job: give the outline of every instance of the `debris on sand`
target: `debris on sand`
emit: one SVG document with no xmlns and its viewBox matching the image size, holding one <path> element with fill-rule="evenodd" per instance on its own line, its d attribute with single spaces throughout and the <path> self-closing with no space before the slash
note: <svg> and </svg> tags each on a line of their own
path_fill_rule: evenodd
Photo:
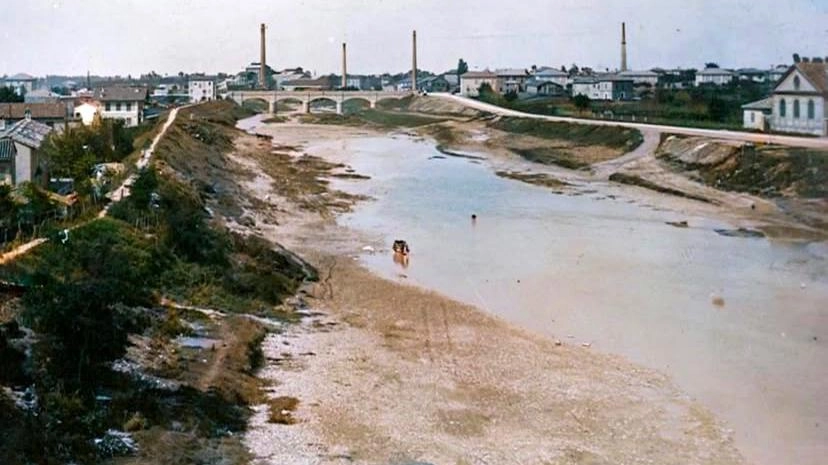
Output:
<svg viewBox="0 0 828 465">
<path fill-rule="evenodd" d="M 688 228 L 689 226 L 688 221 L 684 220 L 680 221 L 667 221 L 666 224 L 672 226 L 679 228 Z"/>
<path fill-rule="evenodd" d="M 375 251 L 374 247 L 370 246 L 364 246 L 362 249 L 363 251 L 371 253 L 374 253 Z"/>
<path fill-rule="evenodd" d="M 711 293 L 711 303 L 716 306 L 721 307 L 725 306 L 725 301 L 723 297 L 717 294 L 713 293 L 712 295 Z"/>
<path fill-rule="evenodd" d="M 764 238 L 765 234 L 760 231 L 745 228 L 741 228 L 735 229 L 713 229 L 718 234 L 727 237 L 754 238 Z"/>
</svg>

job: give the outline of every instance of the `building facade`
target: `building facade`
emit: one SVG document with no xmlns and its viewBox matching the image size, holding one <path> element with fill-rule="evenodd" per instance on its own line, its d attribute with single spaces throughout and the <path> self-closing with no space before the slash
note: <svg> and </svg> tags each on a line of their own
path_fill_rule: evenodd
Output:
<svg viewBox="0 0 828 465">
<path fill-rule="evenodd" d="M 534 74 L 534 78 L 539 81 L 546 81 L 555 83 L 565 88 L 570 81 L 569 74 L 559 69 L 549 67 L 545 67 L 537 70 Z"/>
<path fill-rule="evenodd" d="M 826 102 L 828 98 L 828 63 L 797 63 L 791 67 L 776 85 L 771 98 L 773 106 L 772 115 L 770 119 L 770 129 L 774 131 L 807 134 L 822 136 L 828 135 L 828 106 Z"/>
<path fill-rule="evenodd" d="M 767 98 L 747 104 L 742 106 L 743 114 L 743 127 L 747 129 L 764 131 L 768 128 L 769 120 L 772 114 L 773 104 L 773 98 Z"/>
<path fill-rule="evenodd" d="M 736 76 L 735 73 L 729 70 L 718 68 L 707 68 L 702 70 L 697 71 L 695 81 L 696 86 L 707 85 L 714 85 L 719 86 L 728 84 L 732 82 Z"/>
<path fill-rule="evenodd" d="M 626 100 L 631 99 L 634 95 L 634 86 L 632 80 L 623 78 L 616 76 L 609 76 L 605 77 L 593 77 L 579 78 L 574 81 L 572 87 L 572 96 L 583 95 L 588 97 L 592 100 Z"/>
<path fill-rule="evenodd" d="M 514 92 L 521 93 L 525 91 L 526 83 L 530 77 L 529 73 L 524 69 L 506 69 L 502 70 L 498 70 L 497 75 L 499 79 L 500 87 L 495 89 L 501 93 Z"/>
<path fill-rule="evenodd" d="M 52 130 L 49 126 L 30 119 L 24 119 L 0 132 L 0 184 L 8 184 L 16 186 L 25 182 L 33 182 L 44 187 L 48 185 L 49 178 L 45 163 L 40 154 L 40 148 L 43 142 Z"/>
<path fill-rule="evenodd" d="M 659 74 L 655 72 L 647 70 L 635 71 L 629 70 L 620 72 L 618 76 L 623 78 L 632 80 L 635 85 L 641 85 L 643 84 L 653 86 L 653 87 L 657 85 L 659 81 Z"/>
<path fill-rule="evenodd" d="M 4 79 L 1 84 L 6 87 L 11 87 L 17 95 L 24 96 L 28 93 L 31 92 L 37 88 L 37 78 L 24 73 L 19 73 Z"/>
<path fill-rule="evenodd" d="M 471 71 L 461 75 L 460 80 L 461 95 L 471 97 L 477 97 L 479 94 L 479 88 L 484 84 L 488 84 L 494 91 L 498 91 L 501 87 L 501 80 L 497 74 L 489 71 Z"/>
<path fill-rule="evenodd" d="M 188 85 L 188 91 L 189 99 L 192 103 L 215 100 L 217 93 L 216 77 L 206 76 L 191 76 Z"/>
<path fill-rule="evenodd" d="M 100 114 L 103 119 L 111 119 L 122 120 L 126 127 L 132 127 L 140 125 L 143 121 L 143 109 L 148 96 L 148 89 L 143 87 L 114 86 L 116 87 L 96 88 L 94 92 L 94 100 L 97 101 L 100 108 Z"/>
</svg>

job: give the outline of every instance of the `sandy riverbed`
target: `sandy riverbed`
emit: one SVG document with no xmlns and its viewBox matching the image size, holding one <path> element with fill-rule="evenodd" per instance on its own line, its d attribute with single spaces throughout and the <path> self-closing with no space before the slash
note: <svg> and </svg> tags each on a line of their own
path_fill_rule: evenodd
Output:
<svg viewBox="0 0 828 465">
<path fill-rule="evenodd" d="M 308 290 L 306 322 L 265 340 L 265 354 L 269 361 L 261 376 L 272 383 L 271 396 L 292 396 L 300 399 L 296 425 L 269 424 L 265 406 L 254 417 L 245 441 L 261 464 L 311 463 L 556 464 L 652 463 L 659 464 L 720 464 L 743 463 L 727 429 L 704 408 L 681 393 L 665 376 L 567 339 L 559 343 L 508 324 L 472 307 L 424 290 L 379 278 L 359 266 L 353 259 L 366 240 L 338 226 L 329 218 L 297 213 L 282 199 L 266 198 L 278 205 L 278 224 L 261 224 L 261 232 L 304 255 L 321 270 L 321 282 Z M 321 138 L 358 137 L 366 133 L 360 129 L 280 125 L 274 143 L 296 147 Z M 331 161 L 348 164 L 347 153 L 330 153 Z M 259 189 L 253 195 L 269 195 Z"/>
</svg>

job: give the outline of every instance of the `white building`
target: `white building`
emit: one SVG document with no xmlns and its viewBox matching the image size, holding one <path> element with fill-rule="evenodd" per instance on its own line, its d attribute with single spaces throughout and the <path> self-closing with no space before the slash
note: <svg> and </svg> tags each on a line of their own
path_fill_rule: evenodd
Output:
<svg viewBox="0 0 828 465">
<path fill-rule="evenodd" d="M 644 84 L 650 85 L 654 87 L 658 84 L 659 74 L 655 72 L 647 70 L 643 70 L 637 71 L 629 70 L 620 72 L 618 75 L 623 78 L 632 80 L 635 85 Z"/>
<path fill-rule="evenodd" d="M 787 72 L 777 84 L 772 95 L 773 108 L 769 126 L 772 131 L 808 134 L 823 136 L 828 135 L 828 77 L 828 63 L 797 63 L 789 68 Z"/>
<path fill-rule="evenodd" d="M 603 76 L 601 77 L 592 77 L 576 78 L 572 86 L 572 96 L 585 95 L 592 100 L 626 100 L 634 97 L 634 88 L 632 79 L 623 78 L 616 76 Z"/>
<path fill-rule="evenodd" d="M 96 102 L 84 102 L 74 107 L 74 117 L 81 120 L 82 124 L 88 126 L 92 124 L 95 120 L 101 114 L 100 107 Z"/>
<path fill-rule="evenodd" d="M 769 119 L 772 113 L 773 105 L 773 101 L 771 97 L 757 101 L 742 106 L 743 112 L 743 127 L 747 129 L 758 130 L 766 130 Z"/>
<path fill-rule="evenodd" d="M 538 81 L 552 82 L 560 86 L 565 88 L 570 81 L 569 74 L 559 69 L 549 67 L 545 67 L 537 70 L 534 74 L 534 78 Z"/>
<path fill-rule="evenodd" d="M 707 68 L 702 70 L 697 71 L 695 82 L 696 86 L 705 85 L 715 85 L 719 86 L 728 84 L 733 81 L 736 75 L 735 73 L 729 70 L 718 68 Z"/>
<path fill-rule="evenodd" d="M 210 76 L 190 76 L 188 86 L 188 91 L 190 102 L 196 102 L 211 101 L 216 99 L 216 93 L 217 87 L 216 82 L 217 78 Z"/>
<path fill-rule="evenodd" d="M 123 120 L 126 127 L 132 127 L 140 125 L 143 121 L 143 112 L 144 104 L 148 96 L 147 88 L 141 87 L 113 86 L 115 87 L 96 88 L 94 92 L 94 100 L 98 101 L 100 106 L 100 111 L 102 118 Z"/>
<path fill-rule="evenodd" d="M 460 79 L 461 95 L 465 96 L 474 97 L 479 96 L 479 88 L 484 84 L 488 84 L 494 91 L 498 91 L 501 87 L 501 80 L 496 73 L 488 71 L 470 71 L 461 75 Z"/>
<path fill-rule="evenodd" d="M 19 73 L 12 76 L 5 78 L 2 83 L 2 86 L 10 87 L 19 95 L 24 95 L 36 89 L 37 78 L 24 73 Z"/>
</svg>

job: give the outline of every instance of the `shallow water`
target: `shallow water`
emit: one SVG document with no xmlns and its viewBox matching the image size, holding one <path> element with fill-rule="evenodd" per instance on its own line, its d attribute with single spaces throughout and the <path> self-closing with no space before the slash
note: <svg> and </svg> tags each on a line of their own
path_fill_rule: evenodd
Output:
<svg viewBox="0 0 828 465">
<path fill-rule="evenodd" d="M 828 456 L 828 262 L 825 244 L 774 243 L 764 239 L 721 237 L 713 229 L 733 227 L 717 219 L 691 216 L 675 210 L 645 207 L 625 196 L 622 188 L 599 183 L 584 195 L 556 195 L 547 189 L 497 177 L 488 166 L 457 158 L 431 158 L 438 154 L 431 144 L 402 137 L 376 137 L 325 142 L 308 147 L 309 152 L 334 148 L 352 154 L 351 165 L 358 173 L 371 175 L 370 181 L 335 181 L 335 186 L 376 198 L 340 219 L 342 224 L 368 234 L 386 249 L 360 257 L 370 269 L 390 278 L 406 280 L 472 304 L 512 322 L 571 344 L 591 343 L 593 349 L 614 353 L 671 375 L 683 390 L 709 407 L 734 429 L 738 446 L 753 463 L 819 464 Z M 388 248 L 397 238 L 407 240 L 413 250 L 406 268 L 394 262 Z M 690 228 L 677 228 L 664 223 L 689 219 Z M 721 296 L 724 306 L 713 304 Z"/>
</svg>

